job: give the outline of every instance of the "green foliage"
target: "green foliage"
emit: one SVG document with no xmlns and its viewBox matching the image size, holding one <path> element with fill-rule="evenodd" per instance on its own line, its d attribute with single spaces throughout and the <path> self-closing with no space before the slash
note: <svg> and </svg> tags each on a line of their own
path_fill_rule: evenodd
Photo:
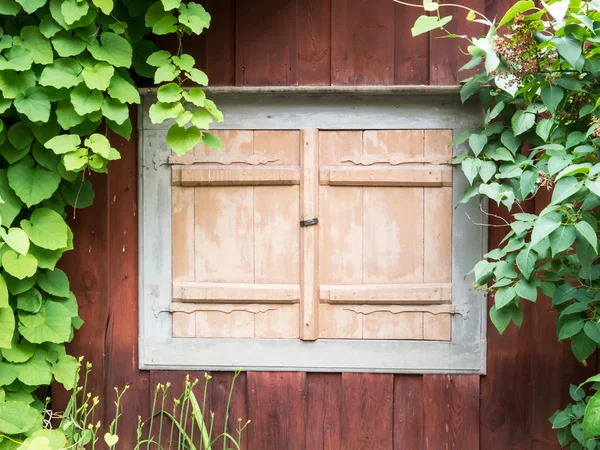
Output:
<svg viewBox="0 0 600 450">
<path fill-rule="evenodd" d="M 34 394 L 54 380 L 73 390 L 78 361 L 66 353 L 64 344 L 72 340 L 75 329 L 82 325 L 75 297 L 71 291 L 67 275 L 56 266 L 64 252 L 73 249 L 73 235 L 65 220 L 68 207 L 83 208 L 92 204 L 94 195 L 88 176 L 92 172 L 106 173 L 109 161 L 118 160 L 121 156 L 107 136 L 109 129 L 128 139 L 131 135 L 130 106 L 140 103 L 140 96 L 133 80 L 135 70 L 139 76 L 168 81 L 170 86 L 160 86 L 158 102 L 153 111 L 170 110 L 171 114 L 153 115 L 155 121 L 175 119 L 167 140 L 179 154 L 202 141 L 207 145 L 222 147 L 220 141 L 206 131 L 213 120 L 222 121 L 222 115 L 199 87 L 184 92 L 180 85 L 189 80 L 203 86 L 209 83 L 206 75 L 195 67 L 195 60 L 182 52 L 183 36 L 200 33 L 210 25 L 210 16 L 198 3 L 173 0 L 0 0 L 0 449 L 30 448 L 51 449 L 67 448 L 64 432 L 41 429 L 45 406 Z M 175 33 L 180 44 L 176 55 L 160 49 L 144 37 L 151 29 L 156 34 Z"/>
<path fill-rule="evenodd" d="M 600 274 L 598 233 L 600 214 L 600 39 L 600 3 L 596 1 L 551 0 L 538 8 L 535 2 L 527 0 L 515 3 L 497 24 L 464 6 L 452 5 L 468 12 L 467 19 L 479 21 L 490 28 L 485 36 L 473 39 L 445 32 L 450 37 L 466 38 L 471 59 L 462 69 L 479 71 L 464 81 L 461 91 L 463 103 L 477 98 L 485 111 L 485 119 L 479 128 L 458 136 L 455 143 L 466 148 L 453 162 L 460 165 L 470 185 L 461 203 L 477 198 L 505 207 L 512 220 L 506 223 L 506 235 L 498 247 L 491 250 L 472 270 L 477 288 L 494 295 L 494 304 L 490 311 L 490 319 L 501 334 L 512 323 L 521 326 L 523 319 L 523 302 L 536 302 L 539 291 L 552 299 L 552 306 L 557 312 L 556 328 L 558 340 L 569 340 L 575 359 L 584 361 L 600 347 Z M 576 388 L 572 388 L 573 404 L 553 416 L 551 421 L 558 430 L 561 445 L 570 449 L 600 449 L 600 393 L 588 398 Z M 442 27 L 450 19 L 439 13 L 447 6 L 430 1 L 423 1 L 423 9 L 438 12 L 438 16 L 424 15 L 416 21 L 413 35 Z M 552 194 L 549 204 L 537 214 L 525 213 L 522 204 L 545 191 Z"/>
</svg>

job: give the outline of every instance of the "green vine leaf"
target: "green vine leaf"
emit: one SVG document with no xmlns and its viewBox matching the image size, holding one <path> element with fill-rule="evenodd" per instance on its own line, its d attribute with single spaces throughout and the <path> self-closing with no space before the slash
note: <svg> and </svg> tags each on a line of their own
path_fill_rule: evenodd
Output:
<svg viewBox="0 0 600 450">
<path fill-rule="evenodd" d="M 20 225 L 31 241 L 36 245 L 44 249 L 53 250 L 64 249 L 67 247 L 68 233 L 68 227 L 60 214 L 48 208 L 43 207 L 35 210 L 32 214 L 30 220 L 23 219 Z"/>
<path fill-rule="evenodd" d="M 167 142 L 173 151 L 179 155 L 183 155 L 190 150 L 200 142 L 201 136 L 200 130 L 196 127 L 192 126 L 187 129 L 177 125 L 172 125 L 167 134 Z"/>
<path fill-rule="evenodd" d="M 0 308 L 0 348 L 5 349 L 11 348 L 11 344 L 15 326 L 15 317 L 13 311 L 10 306 Z M 2 377 L 0 374 L 0 381 Z"/>
<path fill-rule="evenodd" d="M 179 18 L 179 22 L 190 30 L 195 34 L 201 34 L 203 30 L 210 26 L 211 17 L 201 5 L 190 1 L 188 4 L 182 4 L 179 8 L 180 13 Z"/>
<path fill-rule="evenodd" d="M 70 293 L 69 281 L 65 273 L 59 269 L 54 269 L 56 270 L 43 272 L 38 275 L 38 283 L 41 289 L 42 289 L 47 293 L 55 297 L 59 297 L 68 298 Z"/>
<path fill-rule="evenodd" d="M 66 134 L 57 136 L 49 140 L 45 143 L 45 147 L 51 150 L 58 155 L 70 152 L 76 150 L 81 144 L 81 137 L 76 134 Z"/>
<path fill-rule="evenodd" d="M 114 4 L 113 0 L 92 0 L 94 5 L 100 9 L 104 14 L 109 15 L 113 12 Z"/>
<path fill-rule="evenodd" d="M 71 91 L 70 98 L 74 110 L 80 117 L 101 110 L 104 101 L 104 97 L 100 91 L 96 90 L 89 90 L 85 83 L 81 83 L 76 88 Z"/>
<path fill-rule="evenodd" d="M 35 408 L 20 402 L 7 402 L 3 403 L 0 403 L 0 433 L 5 434 L 14 435 L 28 432 L 37 428 L 41 428 L 42 424 L 42 417 Z"/>
<path fill-rule="evenodd" d="M 7 231 L 0 227 L 0 236 L 5 243 L 12 249 L 18 253 L 25 256 L 28 252 L 30 243 L 27 235 L 22 229 L 18 228 L 11 228 Z"/>
<path fill-rule="evenodd" d="M 33 122 L 39 122 L 43 123 L 48 121 L 50 117 L 51 107 L 50 100 L 44 91 L 38 87 L 34 87 L 27 90 L 25 94 L 17 94 L 15 98 L 14 103 L 16 110 L 24 115 Z"/>
<path fill-rule="evenodd" d="M 111 65 L 103 62 L 99 62 L 93 66 L 84 67 L 82 74 L 85 83 L 89 89 L 96 89 L 100 91 L 104 91 L 108 89 L 112 78 L 115 72 L 114 67 Z"/>
<path fill-rule="evenodd" d="M 65 306 L 56 301 L 49 300 L 44 304 L 45 312 L 45 317 L 43 322 L 39 325 L 35 327 L 27 327 L 20 323 L 18 328 L 20 333 L 30 342 L 35 344 L 39 344 L 47 342 L 59 344 L 70 340 L 71 330 L 71 324 L 72 316 Z"/>
<path fill-rule="evenodd" d="M 49 86 L 57 88 L 72 88 L 81 82 L 81 73 L 83 69 L 82 65 L 77 60 L 70 58 L 56 59 L 53 64 L 46 66 L 43 70 L 40 79 L 40 84 L 44 86 Z"/>
<path fill-rule="evenodd" d="M 30 254 L 24 255 L 20 255 L 12 250 L 8 250 L 2 254 L 2 265 L 9 274 L 20 280 L 33 276 L 37 270 L 37 261 L 34 256 Z"/>
<path fill-rule="evenodd" d="M 34 161 L 31 157 L 27 156 L 9 167 L 7 173 L 9 186 L 13 189 L 17 196 L 29 207 L 39 203 L 51 197 L 53 193 L 57 190 L 61 180 L 60 175 L 55 172 L 50 171 L 40 166 L 34 166 Z"/>
<path fill-rule="evenodd" d="M 108 94 L 113 98 L 123 103 L 136 104 L 140 104 L 141 100 L 138 90 L 128 81 L 123 78 L 118 74 L 115 74 L 112 78 L 109 85 L 108 90 Z"/>
<path fill-rule="evenodd" d="M 130 43 L 124 38 L 115 33 L 109 32 L 103 32 L 100 37 L 100 43 L 95 40 L 92 44 L 87 47 L 89 51 L 95 59 L 106 62 L 116 67 L 130 67 L 132 63 L 133 51 Z"/>
<path fill-rule="evenodd" d="M 34 63 L 46 65 L 53 63 L 53 51 L 50 42 L 40 31 L 38 27 L 34 26 L 27 26 L 22 29 L 20 34 L 23 40 L 23 45 L 29 52 Z"/>
</svg>

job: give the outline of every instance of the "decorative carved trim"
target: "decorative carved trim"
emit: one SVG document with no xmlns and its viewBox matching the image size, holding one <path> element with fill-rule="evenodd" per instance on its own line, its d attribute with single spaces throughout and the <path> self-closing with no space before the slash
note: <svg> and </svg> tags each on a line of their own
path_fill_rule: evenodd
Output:
<svg viewBox="0 0 600 450">
<path fill-rule="evenodd" d="M 236 305 L 234 304 L 221 304 L 209 305 L 186 303 L 170 303 L 169 312 L 179 312 L 189 314 L 199 311 L 216 311 L 228 314 L 239 311 L 248 312 L 255 315 L 277 310 L 277 307 L 255 304 Z"/>
<path fill-rule="evenodd" d="M 388 164 L 393 166 L 406 165 L 450 165 L 450 159 L 442 158 L 430 158 L 426 160 L 423 158 L 404 158 L 400 156 L 394 156 L 390 158 L 382 158 L 374 156 L 364 155 L 359 158 L 349 157 L 345 157 L 341 159 L 340 163 L 351 163 L 362 166 L 370 166 L 378 164 Z"/>
<path fill-rule="evenodd" d="M 169 159 L 169 164 L 174 165 L 192 165 L 215 164 L 223 165 L 242 164 L 254 166 L 261 165 L 265 165 L 279 162 L 279 159 L 270 159 L 267 155 L 254 154 L 251 156 L 244 158 L 237 157 L 223 152 L 223 155 L 218 157 L 210 156 L 203 157 L 200 159 L 190 160 L 181 160 L 172 156 Z"/>
<path fill-rule="evenodd" d="M 379 312 L 387 312 L 395 315 L 410 312 L 424 312 L 436 315 L 441 314 L 455 314 L 456 312 L 455 308 L 450 305 L 416 306 L 400 306 L 392 305 L 383 307 L 381 306 L 359 305 L 361 306 L 356 306 L 344 308 L 344 310 L 353 312 L 357 314 L 367 315 Z"/>
</svg>

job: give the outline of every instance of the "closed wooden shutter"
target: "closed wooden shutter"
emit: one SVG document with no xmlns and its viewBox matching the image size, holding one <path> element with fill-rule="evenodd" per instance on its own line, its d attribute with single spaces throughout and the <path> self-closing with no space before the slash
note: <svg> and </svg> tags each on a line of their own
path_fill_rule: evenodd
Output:
<svg viewBox="0 0 600 450">
<path fill-rule="evenodd" d="M 276 339 L 377 339 L 450 340 L 451 312 L 452 171 L 450 165 L 452 132 L 443 130 L 321 131 L 314 130 L 258 131 L 218 131 L 226 146 L 223 152 L 198 146 L 193 154 L 172 158 L 173 302 L 173 337 Z"/>
</svg>

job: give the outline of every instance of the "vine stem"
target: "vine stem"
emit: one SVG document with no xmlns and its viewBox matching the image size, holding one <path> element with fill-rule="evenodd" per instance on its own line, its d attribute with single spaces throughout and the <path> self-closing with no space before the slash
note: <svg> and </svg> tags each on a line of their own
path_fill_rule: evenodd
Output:
<svg viewBox="0 0 600 450">
<path fill-rule="evenodd" d="M 442 7 L 454 7 L 462 9 L 467 11 L 472 12 L 484 20 L 491 25 L 491 21 L 483 14 L 475 10 L 459 4 L 444 4 L 438 3 L 438 9 Z M 402 5 L 412 7 L 424 9 L 423 5 L 417 5 L 399 0 L 392 0 L 395 2 Z"/>
</svg>

